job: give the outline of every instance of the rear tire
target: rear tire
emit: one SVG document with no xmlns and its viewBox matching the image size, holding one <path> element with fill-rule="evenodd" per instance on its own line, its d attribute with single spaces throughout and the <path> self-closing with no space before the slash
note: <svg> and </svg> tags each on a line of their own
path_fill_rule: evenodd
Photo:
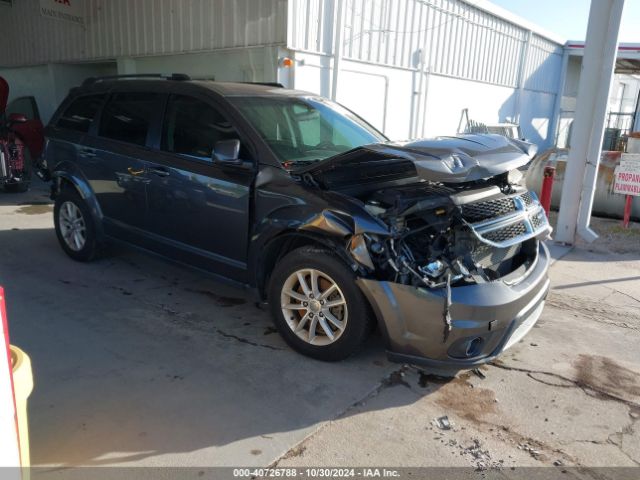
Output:
<svg viewBox="0 0 640 480">
<path fill-rule="evenodd" d="M 372 321 L 367 301 L 355 283 L 356 277 L 343 261 L 330 251 L 311 247 L 303 247 L 290 252 L 274 267 L 269 284 L 269 302 L 275 325 L 286 342 L 295 350 L 310 357 L 325 361 L 336 361 L 344 359 L 359 350 L 371 331 Z"/>
<path fill-rule="evenodd" d="M 100 246 L 98 242 L 93 217 L 86 203 L 75 190 L 67 188 L 62 190 L 56 198 L 54 208 L 54 221 L 57 238 L 62 248 L 68 256 L 77 261 L 87 262 L 96 258 L 100 250 Z"/>
</svg>

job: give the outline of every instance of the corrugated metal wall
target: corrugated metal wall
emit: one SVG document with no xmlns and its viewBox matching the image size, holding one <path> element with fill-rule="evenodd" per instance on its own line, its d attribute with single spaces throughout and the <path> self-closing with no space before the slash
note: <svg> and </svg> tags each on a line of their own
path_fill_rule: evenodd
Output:
<svg viewBox="0 0 640 480">
<path fill-rule="evenodd" d="M 536 91 L 556 93 L 562 64 L 562 46 L 472 5 L 458 0 L 345 0 L 343 54 L 347 59 L 410 69 L 419 69 L 423 60 L 430 73 L 518 88 L 522 79 L 524 88 Z M 288 46 L 292 49 L 331 55 L 333 50 L 333 32 L 337 0 L 290 0 Z"/>
<path fill-rule="evenodd" d="M 108 59 L 131 56 L 173 54 L 181 52 L 264 45 L 284 45 L 286 38 L 287 0 L 83 0 L 85 27 L 41 16 L 39 0 L 15 0 L 12 7 L 2 6 L 0 10 L 0 33 L 1 37 L 0 66 L 17 66 L 44 63 Z"/>
</svg>

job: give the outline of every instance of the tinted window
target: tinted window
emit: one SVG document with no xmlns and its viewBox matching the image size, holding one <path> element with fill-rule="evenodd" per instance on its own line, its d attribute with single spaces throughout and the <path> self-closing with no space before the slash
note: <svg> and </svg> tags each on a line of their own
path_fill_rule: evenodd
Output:
<svg viewBox="0 0 640 480">
<path fill-rule="evenodd" d="M 169 101 L 163 127 L 162 144 L 162 149 L 170 152 L 202 158 L 211 159 L 213 148 L 217 141 L 229 139 L 239 139 L 237 132 L 231 124 L 212 106 L 200 100 L 191 97 L 181 96 L 172 96 Z"/>
<path fill-rule="evenodd" d="M 114 95 L 106 105 L 101 119 L 99 135 L 108 138 L 138 145 L 145 145 L 150 126 L 159 109 L 162 96 L 157 93 L 119 93 Z"/>
<path fill-rule="evenodd" d="M 83 133 L 87 133 L 106 95 L 92 95 L 80 97 L 73 101 L 58 120 L 56 125 L 59 127 L 77 131 Z"/>
</svg>

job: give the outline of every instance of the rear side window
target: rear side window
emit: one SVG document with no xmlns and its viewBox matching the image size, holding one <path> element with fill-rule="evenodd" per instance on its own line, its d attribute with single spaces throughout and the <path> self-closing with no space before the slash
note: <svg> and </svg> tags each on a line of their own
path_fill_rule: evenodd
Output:
<svg viewBox="0 0 640 480">
<path fill-rule="evenodd" d="M 114 94 L 106 105 L 102 115 L 99 132 L 99 136 L 138 145 L 145 145 L 150 126 L 157 114 L 161 103 L 162 95 L 158 93 L 148 93 L 136 92 L 134 93 L 122 93 Z"/>
<path fill-rule="evenodd" d="M 234 127 L 212 106 L 200 100 L 191 97 L 174 95 L 170 97 L 163 125 L 162 149 L 166 151 L 210 160 L 215 143 L 222 140 L 240 139 Z"/>
<path fill-rule="evenodd" d="M 57 127 L 68 129 L 83 133 L 87 133 L 101 106 L 105 98 L 104 94 L 94 95 L 83 96 L 76 99 L 70 104 L 56 123 Z"/>
</svg>

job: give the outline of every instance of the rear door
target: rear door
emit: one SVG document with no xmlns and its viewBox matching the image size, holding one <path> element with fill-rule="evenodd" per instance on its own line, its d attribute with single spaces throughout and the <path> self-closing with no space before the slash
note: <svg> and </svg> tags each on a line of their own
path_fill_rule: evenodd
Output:
<svg viewBox="0 0 640 480">
<path fill-rule="evenodd" d="M 161 249 L 185 262 L 194 264 L 243 282 L 245 276 L 249 221 L 250 188 L 255 174 L 254 166 L 247 144 L 219 107 L 206 98 L 189 95 L 170 95 L 166 107 L 159 150 L 154 163 L 149 165 L 148 203 L 149 207 L 149 231 L 155 235 Z M 211 161 L 215 142 L 229 139 L 240 139 L 243 145 L 240 156 L 246 162 L 240 166 L 222 166 Z"/>
<path fill-rule="evenodd" d="M 55 117 L 47 127 L 46 134 L 49 139 L 45 155 L 48 168 L 53 172 L 60 169 L 78 175 L 86 180 L 84 172 L 89 165 L 87 164 L 88 158 L 84 156 L 84 147 L 82 143 L 98 116 L 101 108 L 107 96 L 105 93 L 83 95 L 68 99 L 60 106 L 61 113 Z"/>
<path fill-rule="evenodd" d="M 154 153 L 148 146 L 158 127 L 164 99 L 164 94 L 156 92 L 142 91 L 122 91 L 112 93 L 102 110 L 99 122 L 90 132 L 83 142 L 84 172 L 95 194 L 103 215 L 105 233 L 135 243 L 144 243 L 144 230 L 146 226 L 147 202 L 146 197 L 149 178 L 146 168 L 146 160 L 153 157 Z"/>
</svg>

